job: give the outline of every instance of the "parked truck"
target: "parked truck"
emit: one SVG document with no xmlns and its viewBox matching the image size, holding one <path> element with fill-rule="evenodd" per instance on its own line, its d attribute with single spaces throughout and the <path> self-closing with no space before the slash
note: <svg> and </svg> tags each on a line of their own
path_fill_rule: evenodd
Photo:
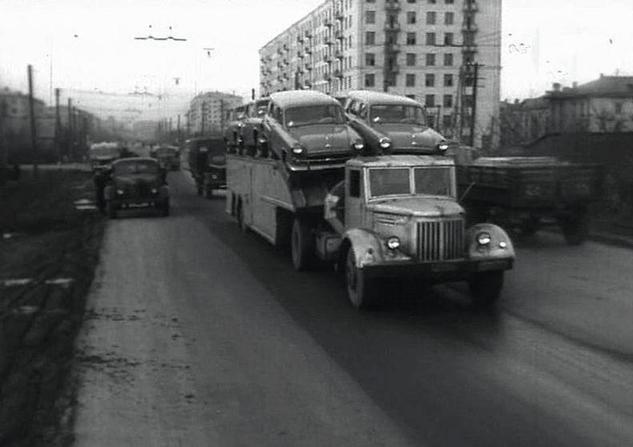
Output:
<svg viewBox="0 0 633 447">
<path fill-rule="evenodd" d="M 584 164 L 562 161 L 554 157 L 476 157 L 476 151 L 466 148 L 459 148 L 456 155 L 458 187 L 463 204 L 473 218 L 479 221 L 494 221 L 502 224 L 507 228 L 517 228 L 524 234 L 532 234 L 547 222 L 559 225 L 567 242 L 572 245 L 581 244 L 586 238 L 588 230 L 588 209 L 591 203 L 596 201 L 600 198 L 603 180 L 603 173 L 600 166 L 593 164 Z"/>
<path fill-rule="evenodd" d="M 512 241 L 503 229 L 491 223 L 480 223 L 467 228 L 465 210 L 458 204 L 455 165 L 452 159 L 439 156 L 393 155 L 350 158 L 342 168 L 323 169 L 316 171 L 290 171 L 281 159 L 266 159 L 230 154 L 227 158 L 227 212 L 235 216 L 242 229 L 251 229 L 275 245 L 290 245 L 292 264 L 296 270 L 308 270 L 316 261 L 334 264 L 345 273 L 348 298 L 355 308 L 369 307 L 386 297 L 380 295 L 380 281 L 385 278 L 408 278 L 427 283 L 468 281 L 474 304 L 484 306 L 492 305 L 500 295 L 505 271 L 512 268 L 515 256 Z"/>
</svg>

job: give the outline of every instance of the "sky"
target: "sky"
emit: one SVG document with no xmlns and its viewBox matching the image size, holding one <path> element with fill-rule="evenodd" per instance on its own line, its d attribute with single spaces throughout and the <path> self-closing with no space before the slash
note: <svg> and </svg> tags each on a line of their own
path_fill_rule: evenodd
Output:
<svg viewBox="0 0 633 447">
<path fill-rule="evenodd" d="M 0 0 L 0 85 L 23 91 L 28 90 L 26 64 L 34 65 L 36 95 L 50 104 L 54 100 L 52 86 L 61 88 L 62 103 L 70 96 L 76 105 L 101 114 L 134 119 L 146 119 L 183 113 L 190 98 L 199 91 L 222 90 L 249 97 L 251 88 L 258 88 L 259 64 L 259 48 L 319 4 L 320 0 Z M 556 81 L 568 85 L 575 81 L 582 83 L 596 78 L 601 74 L 633 74 L 633 0 L 503 0 L 502 75 L 501 97 L 509 99 L 539 96 Z M 186 38 L 185 42 L 169 41 L 135 40 L 149 34 L 156 36 Z"/>
</svg>

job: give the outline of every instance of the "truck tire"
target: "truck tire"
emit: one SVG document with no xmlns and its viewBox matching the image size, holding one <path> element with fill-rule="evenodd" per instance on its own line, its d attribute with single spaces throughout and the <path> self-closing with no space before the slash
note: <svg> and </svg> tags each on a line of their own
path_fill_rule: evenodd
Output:
<svg viewBox="0 0 633 447">
<path fill-rule="evenodd" d="M 293 224 L 291 232 L 291 255 L 293 266 L 296 271 L 304 271 L 308 270 L 313 266 L 314 260 L 314 238 L 311 229 L 305 219 L 295 218 Z"/>
<path fill-rule="evenodd" d="M 376 292 L 377 288 L 374 280 L 366 277 L 362 269 L 357 268 L 356 263 L 356 257 L 353 249 L 351 247 L 347 253 L 345 265 L 346 287 L 349 300 L 353 307 L 360 310 L 375 307 L 377 303 Z"/>
<path fill-rule="evenodd" d="M 107 207 L 107 214 L 108 218 L 112 219 L 116 219 L 117 215 L 117 210 L 116 206 L 112 201 L 108 201 L 107 204 L 106 209 Z"/>
<path fill-rule="evenodd" d="M 588 232 L 588 221 L 585 215 L 575 215 L 561 221 L 561 227 L 567 244 L 572 245 L 581 245 L 586 239 Z"/>
<path fill-rule="evenodd" d="M 478 308 L 490 308 L 495 304 L 500 296 L 504 280 L 504 271 L 495 271 L 476 273 L 469 281 L 469 286 L 473 305 Z"/>
</svg>

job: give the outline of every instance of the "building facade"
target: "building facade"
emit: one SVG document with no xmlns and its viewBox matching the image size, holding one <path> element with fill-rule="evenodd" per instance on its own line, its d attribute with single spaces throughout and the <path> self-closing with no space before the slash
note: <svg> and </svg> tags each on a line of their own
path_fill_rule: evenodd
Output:
<svg viewBox="0 0 633 447">
<path fill-rule="evenodd" d="M 498 133 L 500 76 L 501 0 L 328 0 L 273 39 L 260 49 L 260 94 L 264 96 L 277 91 L 295 89 L 314 89 L 340 97 L 350 90 L 362 89 L 379 90 L 407 96 L 425 104 L 431 125 L 448 136 L 473 143 L 478 147 L 495 145 Z M 476 118 L 472 123 L 473 111 Z"/>
<path fill-rule="evenodd" d="M 187 119 L 188 133 L 191 135 L 203 135 L 222 132 L 226 124 L 226 111 L 236 107 L 243 103 L 242 97 L 222 92 L 208 92 L 197 95 L 191 100 L 189 109 L 187 113 Z"/>
</svg>

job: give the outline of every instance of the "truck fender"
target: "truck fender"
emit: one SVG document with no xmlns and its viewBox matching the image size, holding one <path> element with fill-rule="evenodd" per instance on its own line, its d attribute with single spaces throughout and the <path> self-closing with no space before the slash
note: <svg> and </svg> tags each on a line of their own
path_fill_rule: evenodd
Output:
<svg viewBox="0 0 633 447">
<path fill-rule="evenodd" d="M 341 245 L 339 261 L 344 263 L 348 248 L 353 248 L 356 259 L 356 267 L 361 268 L 365 265 L 374 263 L 383 259 L 383 243 L 375 233 L 361 229 L 351 229 L 344 233 Z"/>
<path fill-rule="evenodd" d="M 468 228 L 466 232 L 466 242 L 467 254 L 470 259 L 487 259 L 494 258 L 515 259 L 515 251 L 512 240 L 508 235 L 505 230 L 498 226 L 490 223 L 479 223 Z M 482 233 L 486 233 L 490 235 L 490 243 L 485 246 L 481 246 L 477 241 L 477 237 Z"/>
</svg>

